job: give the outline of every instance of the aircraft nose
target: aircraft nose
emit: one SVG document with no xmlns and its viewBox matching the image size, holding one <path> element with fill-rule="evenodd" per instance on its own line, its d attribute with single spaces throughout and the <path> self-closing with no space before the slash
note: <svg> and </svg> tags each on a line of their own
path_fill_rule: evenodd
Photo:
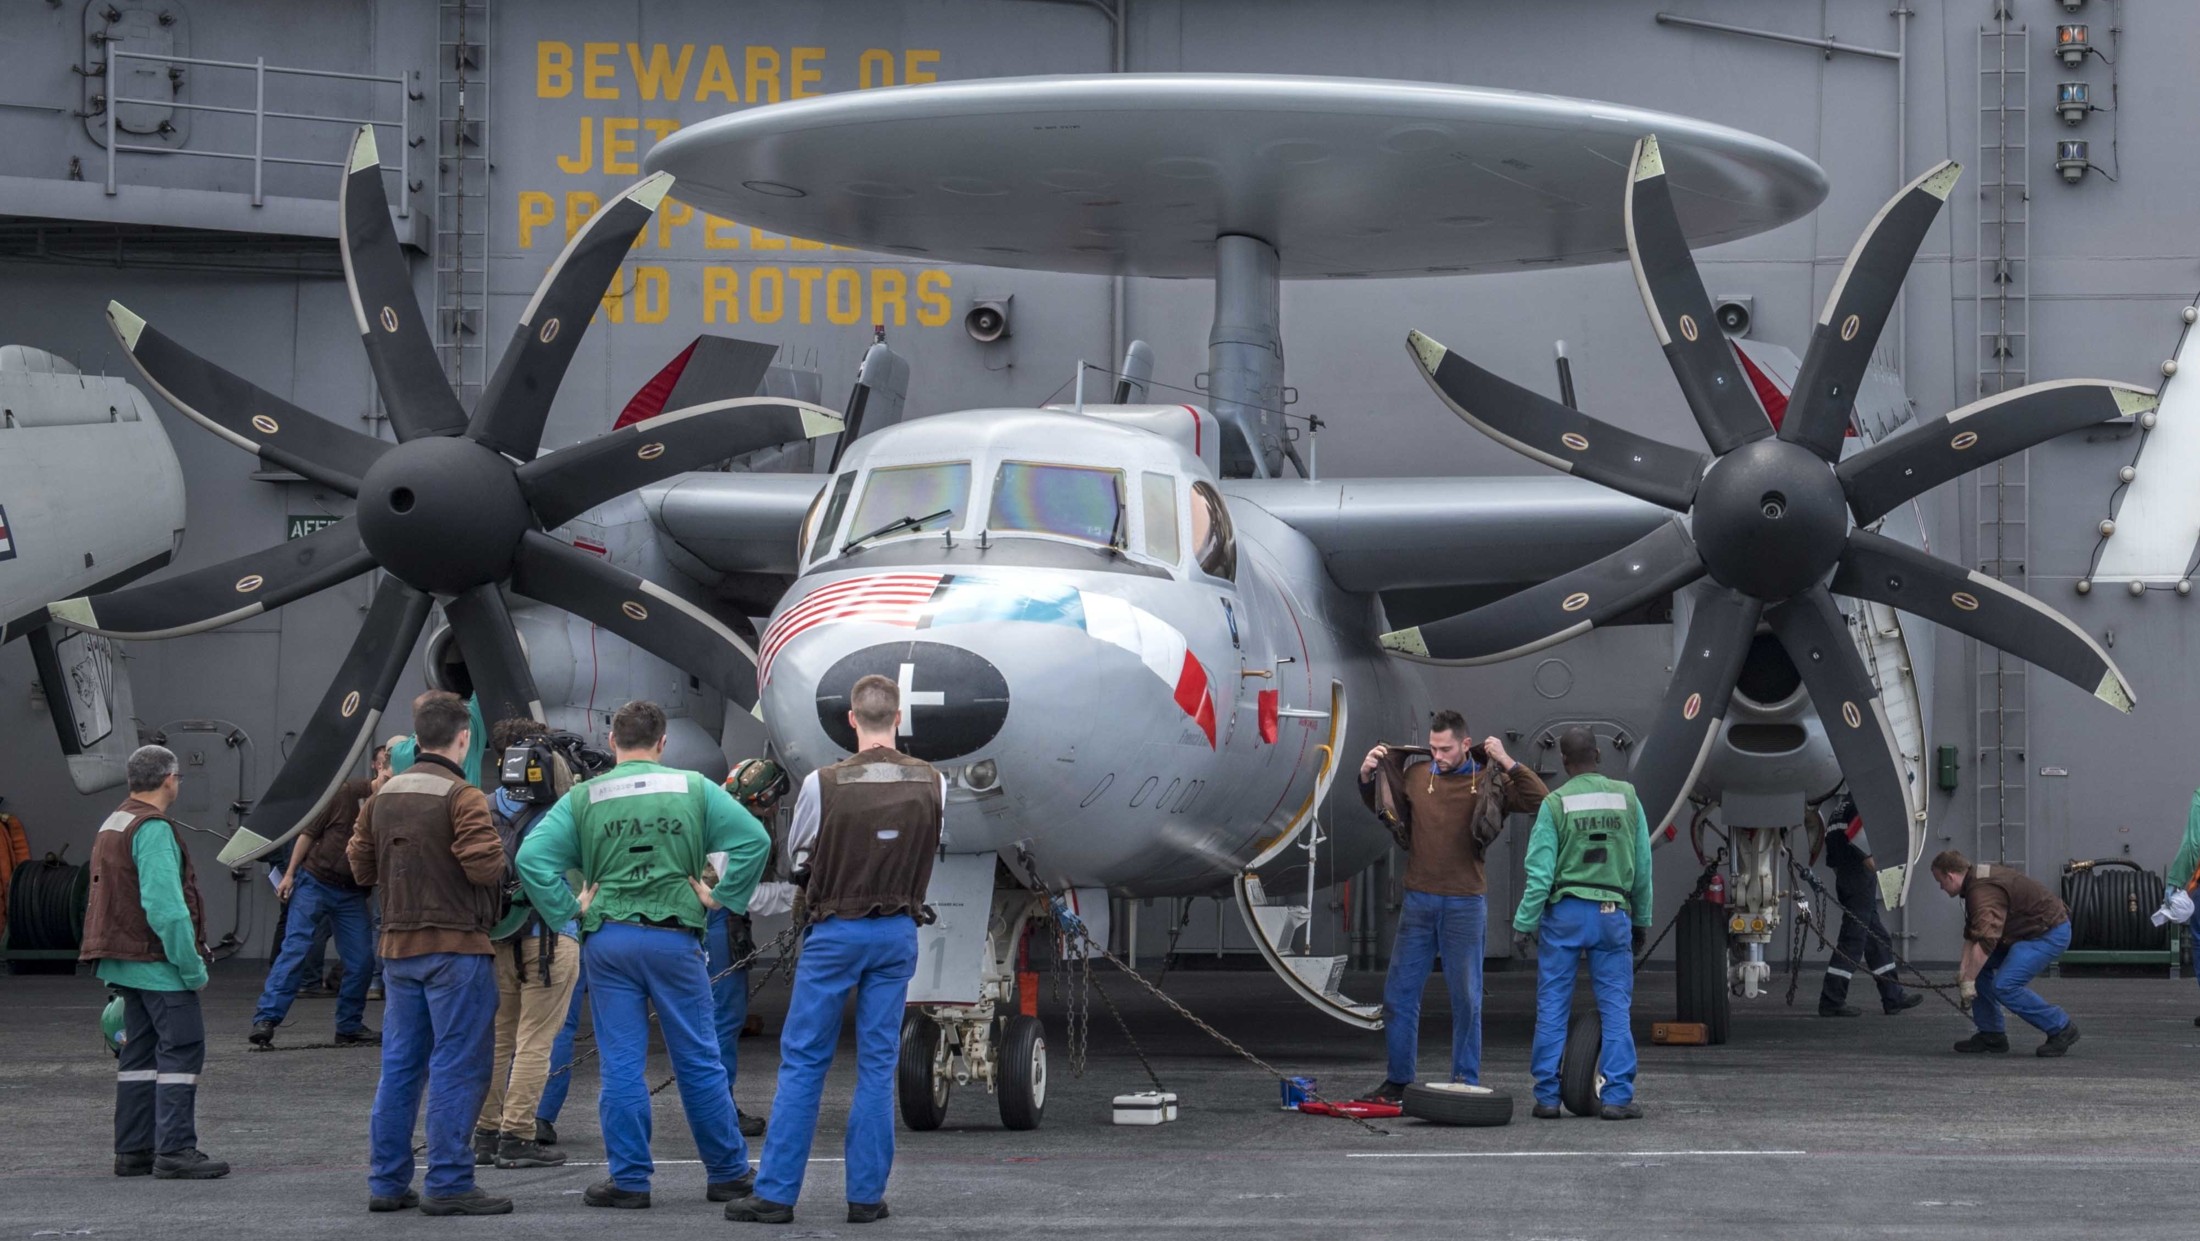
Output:
<svg viewBox="0 0 2200 1241">
<path fill-rule="evenodd" d="M 878 675 L 897 685 L 903 716 L 897 744 L 904 753 L 940 765 L 962 762 L 993 744 L 1008 723 L 1013 699 L 1008 677 L 988 657 L 966 646 L 928 638 L 911 638 L 877 642 L 875 633 L 861 637 L 827 630 L 788 644 L 773 659 L 764 693 L 766 719 L 783 750 L 803 767 L 832 763 L 857 747 L 848 718 L 852 688 L 862 677 Z"/>
</svg>

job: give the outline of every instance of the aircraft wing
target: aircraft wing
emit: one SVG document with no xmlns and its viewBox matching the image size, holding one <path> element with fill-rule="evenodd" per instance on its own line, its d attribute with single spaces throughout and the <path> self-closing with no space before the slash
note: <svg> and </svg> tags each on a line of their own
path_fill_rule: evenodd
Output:
<svg viewBox="0 0 2200 1241">
<path fill-rule="evenodd" d="M 1580 479 L 1560 476 L 1317 480 L 1269 479 L 1229 480 L 1219 485 L 1234 505 L 1253 505 L 1297 530 L 1315 545 L 1336 585 L 1356 593 L 1383 592 L 1397 622 L 1398 602 L 1415 592 L 1467 590 L 1502 595 L 1602 557 L 1651 532 L 1671 515 L 1665 510 Z"/>
</svg>

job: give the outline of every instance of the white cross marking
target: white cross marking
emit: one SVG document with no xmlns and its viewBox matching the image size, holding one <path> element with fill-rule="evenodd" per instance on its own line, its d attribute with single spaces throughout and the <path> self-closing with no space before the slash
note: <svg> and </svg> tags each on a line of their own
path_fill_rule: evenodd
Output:
<svg viewBox="0 0 2200 1241">
<path fill-rule="evenodd" d="M 913 736 L 914 708 L 921 706 L 944 706 L 945 697 L 944 692 L 938 691 L 917 692 L 913 690 L 914 664 L 905 662 L 899 665 L 898 686 L 901 708 L 901 721 L 898 731 L 900 736 Z"/>
</svg>

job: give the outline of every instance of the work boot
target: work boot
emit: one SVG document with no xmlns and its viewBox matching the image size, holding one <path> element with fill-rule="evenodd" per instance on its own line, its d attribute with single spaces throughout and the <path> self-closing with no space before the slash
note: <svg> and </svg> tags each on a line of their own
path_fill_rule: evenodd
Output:
<svg viewBox="0 0 2200 1241">
<path fill-rule="evenodd" d="M 418 1191 L 408 1187 L 399 1195 L 393 1197 L 376 1195 L 370 1195 L 368 1206 L 370 1212 L 380 1213 L 393 1212 L 419 1206 L 421 1199 Z"/>
<path fill-rule="evenodd" d="M 1968 1038 L 1957 1042 L 1953 1046 L 1955 1052 L 1969 1054 L 1982 1053 L 2005 1054 L 2009 1049 L 2009 1043 L 2005 1033 L 1997 1032 L 1978 1032 Z"/>
<path fill-rule="evenodd" d="M 1818 1015 L 1822 1018 L 1854 1018 L 1861 1016 L 1861 1009 L 1848 1005 L 1829 1005 L 1821 1002 L 1818 1009 Z"/>
<path fill-rule="evenodd" d="M 538 1143 L 531 1138 L 512 1134 L 502 1134 L 493 1160 L 498 1168 L 534 1168 L 562 1166 L 566 1161 L 566 1155 L 558 1149 Z"/>
<path fill-rule="evenodd" d="M 1609 1121 L 1622 1121 L 1642 1118 L 1644 1114 L 1642 1107 L 1638 1103 L 1630 1102 L 1625 1104 L 1606 1104 L 1601 1107 L 1599 1114 L 1601 1119 Z"/>
<path fill-rule="evenodd" d="M 248 1037 L 248 1041 L 252 1044 L 263 1048 L 271 1045 L 277 1028 L 276 1022 L 255 1022 Z"/>
<path fill-rule="evenodd" d="M 485 1130 L 477 1128 L 473 1135 L 474 1161 L 476 1167 L 493 1166 L 502 1137 L 498 1130 Z"/>
<path fill-rule="evenodd" d="M 1549 1104 L 1537 1102 L 1530 1113 L 1536 1119 L 1560 1119 L 1564 1116 L 1561 1107 L 1555 1104 Z"/>
<path fill-rule="evenodd" d="M 729 1202 L 750 1196 L 753 1192 L 755 1181 L 755 1172 L 751 1170 L 732 1180 L 720 1182 L 709 1182 L 706 1191 L 707 1200 L 713 1202 Z"/>
<path fill-rule="evenodd" d="M 535 1122 L 534 1135 L 534 1141 L 540 1145 L 558 1145 L 558 1136 L 553 1122 L 538 1117 Z"/>
<path fill-rule="evenodd" d="M 1884 1005 L 1886 1015 L 1896 1015 L 1915 1007 L 1923 1002 L 1923 993 L 1912 991 L 1903 994 L 1899 999 Z"/>
<path fill-rule="evenodd" d="M 793 1221 L 794 1209 L 792 1204 L 781 1204 L 752 1195 L 727 1204 L 724 1215 L 727 1220 L 735 1222 L 751 1222 L 771 1224 L 787 1224 Z"/>
<path fill-rule="evenodd" d="M 231 1167 L 225 1162 L 214 1160 L 195 1148 L 187 1148 L 180 1151 L 157 1155 L 153 1161 L 152 1174 L 157 1179 L 212 1180 L 227 1175 Z"/>
<path fill-rule="evenodd" d="M 633 1191 L 622 1189 L 613 1180 L 607 1179 L 587 1187 L 583 1195 L 584 1202 L 587 1206 L 621 1209 L 649 1209 L 651 1205 L 651 1191 Z"/>
<path fill-rule="evenodd" d="M 890 1211 L 887 1203 L 882 1200 L 871 1204 L 851 1202 L 847 1204 L 847 1222 L 858 1224 L 872 1223 L 890 1216 Z"/>
<path fill-rule="evenodd" d="M 371 984 L 365 998 L 369 1001 L 385 1001 L 385 992 L 382 983 L 378 980 Z"/>
<path fill-rule="evenodd" d="M 381 1034 L 377 1031 L 363 1027 L 358 1030 L 349 1032 L 339 1031 L 334 1035 L 334 1043 L 339 1046 L 379 1045 L 383 1040 Z"/>
<path fill-rule="evenodd" d="M 153 1152 L 148 1151 L 117 1152 L 114 1157 L 114 1174 L 119 1177 L 149 1176 L 153 1171 L 155 1161 Z"/>
<path fill-rule="evenodd" d="M 1406 1084 L 1386 1079 L 1375 1089 L 1357 1098 L 1356 1102 L 1402 1103 Z"/>
<path fill-rule="evenodd" d="M 766 1132 L 767 1119 L 746 1113 L 736 1108 L 738 1130 L 744 1138 L 751 1138 L 761 1136 Z"/>
<path fill-rule="evenodd" d="M 512 1199 L 488 1194 L 477 1186 L 462 1194 L 447 1196 L 428 1196 L 420 1200 L 420 1209 L 423 1215 L 434 1216 L 473 1215 L 498 1215 L 511 1213 L 513 1209 Z"/>
<path fill-rule="evenodd" d="M 2080 1038 L 2080 1032 L 2073 1021 L 2061 1030 L 2048 1036 L 2035 1053 L 2039 1056 L 2048 1058 L 2061 1057 Z"/>
</svg>

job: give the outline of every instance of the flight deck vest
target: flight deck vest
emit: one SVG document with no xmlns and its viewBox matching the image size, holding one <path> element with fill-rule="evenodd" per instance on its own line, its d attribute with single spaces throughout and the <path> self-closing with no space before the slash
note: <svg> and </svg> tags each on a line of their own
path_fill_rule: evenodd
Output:
<svg viewBox="0 0 2200 1241">
<path fill-rule="evenodd" d="M 1572 896 L 1599 902 L 1615 902 L 1625 909 L 1632 901 L 1638 865 L 1649 861 L 1636 858 L 1639 805 L 1633 786 L 1592 772 L 1574 776 L 1549 795 L 1545 804 L 1551 808 L 1558 835 L 1558 856 L 1551 889 L 1551 900 Z"/>
<path fill-rule="evenodd" d="M 96 836 L 91 855 L 90 888 L 79 959 L 155 962 L 168 960 L 163 943 L 151 927 L 142 902 L 133 845 L 138 832 L 153 823 L 176 836 L 184 898 L 202 955 L 205 943 L 204 915 L 190 853 L 174 824 L 163 817 L 163 812 L 133 796 L 104 821 Z"/>
<path fill-rule="evenodd" d="M 706 863 L 707 783 L 701 774 L 632 760 L 599 777 L 574 787 L 567 795 L 581 858 L 583 880 L 599 888 L 583 920 L 583 931 L 592 932 L 605 920 L 681 926 L 700 932 L 708 915 L 687 879 L 702 877 Z"/>
<path fill-rule="evenodd" d="M 818 771 L 820 823 L 804 897 L 809 920 L 919 915 L 939 845 L 943 810 L 939 772 L 930 764 L 883 747 L 873 747 Z"/>
</svg>

